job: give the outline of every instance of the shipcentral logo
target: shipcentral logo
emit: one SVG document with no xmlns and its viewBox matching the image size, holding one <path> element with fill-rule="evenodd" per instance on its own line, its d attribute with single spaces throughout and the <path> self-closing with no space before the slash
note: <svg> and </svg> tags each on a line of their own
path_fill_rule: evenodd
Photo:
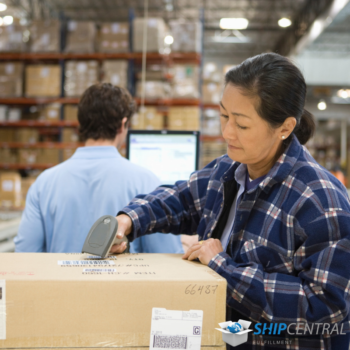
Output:
<svg viewBox="0 0 350 350">
<path fill-rule="evenodd" d="M 326 334 L 331 335 L 340 334 L 344 335 L 343 330 L 344 322 L 340 325 L 336 323 L 337 324 L 321 323 L 292 323 L 288 325 L 285 323 L 273 323 L 267 324 L 257 323 L 254 327 L 255 330 L 253 334 L 256 335 L 280 335 L 282 331 L 287 331 L 288 334 L 293 336 L 300 335 L 310 335 Z"/>
</svg>

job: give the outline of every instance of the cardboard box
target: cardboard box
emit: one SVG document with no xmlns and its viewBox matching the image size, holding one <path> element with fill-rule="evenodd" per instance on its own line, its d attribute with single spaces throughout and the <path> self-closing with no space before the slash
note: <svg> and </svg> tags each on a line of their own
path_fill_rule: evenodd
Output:
<svg viewBox="0 0 350 350">
<path fill-rule="evenodd" d="M 54 103 L 43 106 L 43 107 L 40 112 L 39 120 L 52 121 L 56 121 L 60 120 L 61 108 L 61 104 L 57 103 Z"/>
<path fill-rule="evenodd" d="M 219 103 L 221 99 L 222 91 L 224 86 L 222 84 L 216 83 L 210 82 L 212 83 L 204 83 L 203 86 L 203 93 L 202 100 L 203 98 L 203 103 L 214 104 L 219 104 Z"/>
<path fill-rule="evenodd" d="M 19 174 L 15 172 L 0 172 L 0 205 L 6 207 L 20 207 L 21 203 L 21 178 Z"/>
<path fill-rule="evenodd" d="M 34 164 L 39 163 L 39 151 L 41 150 L 35 149 L 31 149 L 27 148 L 29 149 L 19 149 L 18 152 L 19 163 L 22 164 Z"/>
<path fill-rule="evenodd" d="M 164 20 L 161 18 L 148 18 L 147 20 L 140 18 L 135 18 L 133 24 L 133 52 L 143 52 L 143 37 L 145 22 L 146 20 L 147 31 L 147 42 L 146 44 L 147 48 L 147 52 L 154 52 L 163 53 L 165 47 L 164 40 L 166 33 L 166 26 Z"/>
<path fill-rule="evenodd" d="M 114 22 L 112 23 L 102 23 L 100 31 L 98 37 L 98 51 L 101 52 L 113 53 L 114 52 L 129 52 L 129 24 L 126 22 Z"/>
<path fill-rule="evenodd" d="M 22 96 L 23 86 L 23 62 L 8 62 L 6 63 L 0 63 L 0 97 L 18 97 Z"/>
<path fill-rule="evenodd" d="M 99 70 L 98 61 L 94 60 L 87 61 L 67 61 L 65 68 L 65 77 L 64 92 L 65 96 L 76 97 L 80 97 L 84 93 L 86 89 L 92 85 L 97 83 L 99 79 Z"/>
<path fill-rule="evenodd" d="M 65 105 L 64 108 L 64 120 L 67 121 L 72 121 L 77 122 L 78 120 L 78 106 L 76 105 Z"/>
<path fill-rule="evenodd" d="M 172 46 L 172 51 L 175 52 L 198 52 L 198 53 L 202 51 L 202 26 L 201 22 L 197 21 L 193 21 L 189 22 L 181 19 L 169 21 L 169 25 L 171 33 L 174 39 Z"/>
<path fill-rule="evenodd" d="M 9 108 L 8 111 L 8 115 L 7 120 L 11 122 L 16 122 L 21 120 L 22 116 L 22 110 L 19 108 Z"/>
<path fill-rule="evenodd" d="M 59 97 L 61 93 L 61 67 L 58 65 L 28 65 L 26 68 L 25 95 L 29 97 Z"/>
<path fill-rule="evenodd" d="M 69 21 L 67 31 L 67 40 L 66 45 L 65 52 L 70 53 L 95 53 L 95 47 L 96 27 L 94 22 L 90 21 Z"/>
<path fill-rule="evenodd" d="M 199 108 L 195 106 L 193 107 L 170 107 L 168 112 L 167 123 L 169 130 L 200 130 L 200 120 L 201 112 Z"/>
<path fill-rule="evenodd" d="M 62 132 L 62 142 L 77 142 L 79 141 L 79 137 L 78 130 L 71 128 L 64 128 Z"/>
<path fill-rule="evenodd" d="M 26 52 L 27 50 L 28 38 L 27 34 L 28 30 L 27 31 L 27 26 L 23 26 L 17 23 L 12 23 L 14 24 L 4 26 L 0 26 L 0 52 Z"/>
<path fill-rule="evenodd" d="M 152 99 L 164 99 L 169 97 L 171 88 L 169 83 L 168 82 L 156 81 L 146 81 L 145 84 L 145 98 Z M 137 82 L 136 87 L 136 95 L 137 97 L 141 97 L 142 93 L 142 82 Z"/>
<path fill-rule="evenodd" d="M 34 20 L 30 26 L 30 44 L 32 52 L 60 52 L 60 28 L 61 26 L 59 20 Z"/>
<path fill-rule="evenodd" d="M 202 134 L 202 135 L 215 136 L 221 136 L 220 112 L 220 111 L 216 109 L 204 109 L 203 112 Z"/>
<path fill-rule="evenodd" d="M 113 85 L 121 87 L 126 89 L 127 87 L 128 65 L 128 61 L 126 60 L 104 60 L 102 65 L 103 77 L 102 81 L 105 82 L 111 83 Z"/>
<path fill-rule="evenodd" d="M 177 64 L 172 68 L 171 72 L 173 76 L 172 89 L 172 98 L 200 98 L 199 87 L 199 68 L 197 65 L 189 64 Z"/>
<path fill-rule="evenodd" d="M 16 164 L 18 161 L 18 154 L 17 150 L 15 150 L 7 148 L 0 148 L 0 163 L 5 164 Z"/>
<path fill-rule="evenodd" d="M 208 267 L 196 262 L 182 260 L 180 254 L 123 254 L 104 260 L 91 261 L 87 254 L 68 254 L 2 253 L 0 257 L 3 310 L 2 316 L 6 322 L 5 340 L 0 340 L 0 348 L 24 348 L 33 349 L 41 347 L 50 348 L 96 348 L 108 346 L 120 348 L 128 348 L 149 347 L 150 337 L 152 308 L 162 308 L 181 311 L 202 310 L 203 315 L 201 347 L 219 347 L 224 345 L 219 332 L 215 330 L 218 323 L 225 319 L 226 297 L 226 280 Z"/>
<path fill-rule="evenodd" d="M 39 138 L 39 133 L 38 129 L 34 128 L 20 128 L 15 131 L 15 141 L 17 142 L 30 143 L 34 143 L 38 142 Z"/>
<path fill-rule="evenodd" d="M 37 162 L 41 164 L 58 164 L 60 161 L 60 150 L 58 149 L 54 149 L 48 148 L 46 149 L 40 149 L 38 153 L 38 155 Z"/>
<path fill-rule="evenodd" d="M 11 128 L 0 128 L 0 141 L 3 142 L 15 142 L 15 130 L 17 129 Z"/>
<path fill-rule="evenodd" d="M 131 119 L 131 123 L 132 129 L 156 130 L 160 130 L 164 129 L 164 118 L 163 114 L 158 111 L 155 107 L 145 107 L 141 112 L 141 110 Z"/>
</svg>

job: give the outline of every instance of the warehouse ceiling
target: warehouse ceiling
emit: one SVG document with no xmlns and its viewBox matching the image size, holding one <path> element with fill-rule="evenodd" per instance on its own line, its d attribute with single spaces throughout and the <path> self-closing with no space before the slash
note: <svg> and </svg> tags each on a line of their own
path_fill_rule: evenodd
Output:
<svg viewBox="0 0 350 350">
<path fill-rule="evenodd" d="M 195 0 L 76 0 L 7 0 L 6 3 L 24 11 L 28 18 L 48 17 L 52 16 L 76 20 L 111 21 L 127 21 L 131 12 L 136 17 L 143 17 L 146 1 L 148 5 L 148 17 L 162 17 L 167 21 L 171 19 L 177 19 L 200 20 L 204 17 L 204 49 L 206 55 L 233 55 L 245 58 L 263 52 L 276 51 L 287 56 L 297 41 L 303 36 L 315 19 L 327 9 L 333 1 L 329 0 Z M 227 30 L 223 31 L 219 26 L 219 20 L 224 17 L 242 17 L 250 20 L 247 29 L 238 31 Z M 342 42 L 337 35 L 338 31 L 346 31 L 349 38 L 349 25 L 339 25 L 335 24 L 329 28 L 328 39 L 324 38 L 331 46 L 338 42 L 341 46 Z M 282 29 L 278 24 L 278 19 L 286 17 L 292 20 L 292 26 Z M 326 44 L 321 37 L 315 44 L 315 50 Z M 331 41 L 333 37 L 337 37 L 335 41 Z M 350 45 L 348 39 L 346 47 Z"/>
</svg>

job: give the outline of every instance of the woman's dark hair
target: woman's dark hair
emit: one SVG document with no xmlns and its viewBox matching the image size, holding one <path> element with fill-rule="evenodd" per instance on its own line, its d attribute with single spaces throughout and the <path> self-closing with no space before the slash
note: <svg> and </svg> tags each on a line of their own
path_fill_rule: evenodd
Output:
<svg viewBox="0 0 350 350">
<path fill-rule="evenodd" d="M 289 117 L 295 117 L 298 122 L 293 132 L 297 137 L 301 144 L 305 144 L 313 135 L 315 128 L 315 123 L 312 114 L 304 109 L 306 93 L 306 84 L 303 76 L 299 69 L 287 58 L 275 53 L 266 53 L 255 56 L 244 61 L 244 62 L 228 71 L 225 77 L 225 84 L 231 84 L 241 89 L 244 95 L 254 98 L 258 98 L 255 108 L 260 117 L 267 121 L 271 127 L 276 128 L 282 125 L 285 120 Z M 285 146 L 290 143 L 291 137 L 284 141 Z"/>
<path fill-rule="evenodd" d="M 96 84 L 89 87 L 82 96 L 78 106 L 78 118 L 80 125 L 79 131 L 84 142 L 88 139 L 106 139 L 110 140 L 114 139 L 120 129 L 123 117 L 127 117 L 127 124 L 135 111 L 135 104 L 133 99 L 127 90 L 113 85 L 109 83 L 105 83 L 101 84 Z"/>
</svg>

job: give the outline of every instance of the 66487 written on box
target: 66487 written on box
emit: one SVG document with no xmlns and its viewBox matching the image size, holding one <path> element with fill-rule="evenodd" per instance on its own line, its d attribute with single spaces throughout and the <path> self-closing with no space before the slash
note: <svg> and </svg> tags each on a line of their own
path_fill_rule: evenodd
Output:
<svg viewBox="0 0 350 350">
<path fill-rule="evenodd" d="M 219 332 L 215 330 L 218 323 L 225 319 L 226 291 L 226 280 L 207 267 L 199 263 L 182 260 L 179 254 L 123 254 L 104 260 L 98 260 L 86 254 L 64 254 L 2 253 L 0 259 L 0 348 L 75 348 L 117 347 L 125 349 L 129 348 L 150 347 L 152 311 L 156 307 L 158 314 L 153 319 L 153 328 L 156 333 L 156 320 L 163 315 L 169 315 L 182 327 L 181 318 L 193 323 L 193 336 L 200 336 L 201 347 L 223 349 L 225 345 Z M 164 329 L 162 335 L 153 339 L 167 339 Z M 184 311 L 178 313 L 172 311 Z"/>
</svg>

